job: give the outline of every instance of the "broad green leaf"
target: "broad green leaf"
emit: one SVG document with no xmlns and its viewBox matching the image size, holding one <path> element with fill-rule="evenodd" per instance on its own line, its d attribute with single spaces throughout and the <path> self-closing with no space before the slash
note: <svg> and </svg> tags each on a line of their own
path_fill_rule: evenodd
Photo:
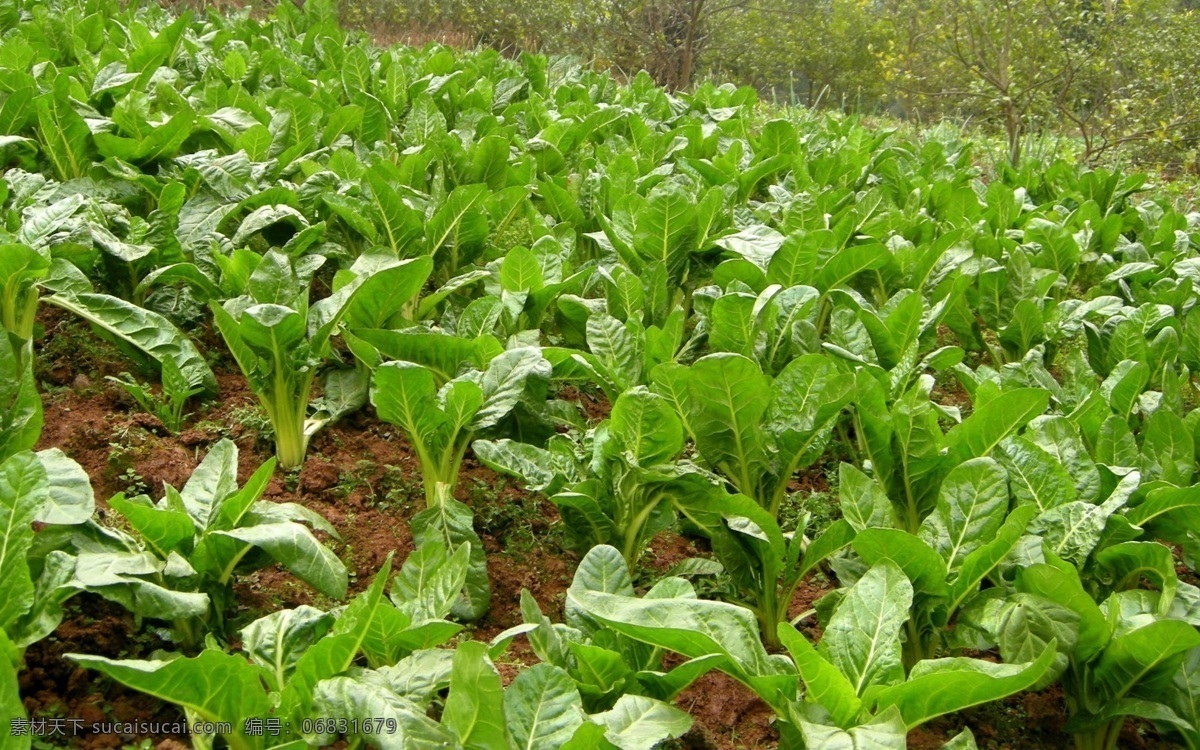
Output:
<svg viewBox="0 0 1200 750">
<path fill-rule="evenodd" d="M 379 367 L 381 357 L 420 364 L 431 370 L 438 386 L 455 377 L 464 365 L 472 364 L 483 365 L 477 360 L 487 352 L 486 337 L 472 341 L 444 333 L 416 328 L 398 331 L 371 329 L 358 329 L 343 335 L 350 349 L 361 362 L 372 368 Z"/>
<path fill-rule="evenodd" d="M 662 398 L 640 387 L 623 393 L 613 406 L 610 418 L 610 432 L 637 465 L 648 467 L 671 461 L 684 447 L 683 427 L 675 413 Z"/>
<path fill-rule="evenodd" d="M 629 596 L 634 596 L 634 590 L 628 567 L 618 550 L 610 546 L 599 545 L 588 552 L 577 568 L 571 586 L 571 592 L 596 592 Z"/>
<path fill-rule="evenodd" d="M 851 524 L 858 533 L 866 529 L 891 526 L 892 508 L 886 493 L 880 485 L 854 466 L 844 462 L 839 465 L 839 503 L 844 519 Z"/>
<path fill-rule="evenodd" d="M 808 355 L 795 359 L 785 367 L 772 385 L 772 399 L 767 411 L 768 430 L 775 439 L 785 468 L 782 474 L 790 476 L 791 470 L 805 466 L 816 460 L 844 407 L 853 396 L 853 382 L 837 369 L 828 357 L 821 355 Z"/>
<path fill-rule="evenodd" d="M 348 584 L 348 579 L 346 567 L 329 548 L 320 543 L 308 528 L 297 523 L 263 523 L 214 533 L 261 549 L 299 578 L 323 594 L 335 599 L 345 598 Z"/>
<path fill-rule="evenodd" d="M 692 724 L 692 718 L 685 712 L 666 703 L 645 696 L 625 694 L 621 696 L 611 710 L 592 715 L 589 719 L 604 726 L 606 739 L 621 750 L 650 750 L 666 740 L 678 738 L 687 732 Z"/>
<path fill-rule="evenodd" d="M 440 448 L 436 441 L 447 420 L 445 416 L 436 406 L 436 388 L 431 371 L 422 366 L 406 362 L 389 362 L 375 370 L 371 401 L 381 419 L 404 427 L 414 441 L 419 441 L 418 450 Z"/>
<path fill-rule="evenodd" d="M 1191 724 L 1193 729 L 1190 735 L 1192 743 L 1200 739 L 1200 649 L 1193 649 L 1187 653 L 1179 669 L 1174 674 L 1168 701 L 1176 714 Z"/>
<path fill-rule="evenodd" d="M 1056 651 L 1052 645 L 1043 650 L 1036 660 L 1027 664 L 997 664 L 982 660 L 957 657 L 922 661 L 913 667 L 907 680 L 901 684 L 886 688 L 874 696 L 877 711 L 895 705 L 900 711 L 907 727 L 911 729 L 939 716 L 997 700 L 1030 688 L 1037 684 L 1052 665 Z"/>
<path fill-rule="evenodd" d="M 269 672 L 274 678 L 274 686 L 277 691 L 285 684 L 296 664 L 305 652 L 329 631 L 335 619 L 333 615 L 306 605 L 295 608 L 273 612 L 251 623 L 241 631 L 243 647 L 251 661 Z"/>
<path fill-rule="evenodd" d="M 313 710 L 317 715 L 357 720 L 360 726 L 371 725 L 372 729 L 395 727 L 395 731 L 365 732 L 355 739 L 371 739 L 382 750 L 428 750 L 455 746 L 455 736 L 428 716 L 425 709 L 416 703 L 380 686 L 347 676 L 338 676 L 320 682 L 315 688 Z M 389 722 L 381 727 L 378 722 Z"/>
<path fill-rule="evenodd" d="M 693 659 L 715 654 L 725 657 L 726 663 L 721 668 L 752 687 L 766 699 L 773 700 L 776 692 L 794 689 L 794 683 L 776 662 L 770 659 L 760 643 L 757 623 L 750 611 L 734 605 L 696 599 L 646 599 L 587 591 L 568 591 L 568 603 L 616 631 L 637 640 L 671 650 Z"/>
<path fill-rule="evenodd" d="M 505 255 L 500 267 L 500 282 L 503 289 L 510 292 L 535 291 L 541 288 L 544 284 L 542 269 L 535 254 L 527 248 L 519 246 L 512 249 Z"/>
<path fill-rule="evenodd" d="M 821 655 L 844 674 L 860 698 L 870 687 L 886 687 L 903 681 L 904 675 L 900 657 L 900 630 L 908 618 L 913 595 L 913 586 L 895 563 L 885 559 L 876 564 L 849 589 L 838 605 L 824 632 L 819 649 Z"/>
<path fill-rule="evenodd" d="M 950 614 L 977 591 L 984 578 L 1011 553 L 1016 546 L 1029 523 L 1037 513 L 1034 507 L 1026 505 L 1016 508 L 993 535 L 964 557 L 956 578 L 951 585 L 950 596 Z"/>
<path fill-rule="evenodd" d="M 443 618 L 449 613 L 465 582 L 470 555 L 470 544 L 464 544 L 451 551 L 441 540 L 434 538 L 420 545 L 408 558 L 394 582 L 391 597 L 394 603 L 416 623 Z"/>
<path fill-rule="evenodd" d="M 618 393 L 639 384 L 642 379 L 645 347 L 644 334 L 635 322 L 624 323 L 605 313 L 594 313 L 587 319 L 586 330 L 588 347 L 606 371 L 607 376 L 615 383 Z"/>
<path fill-rule="evenodd" d="M 1070 476 L 1065 468 L 1048 453 L 1024 437 L 1013 436 L 1002 442 L 996 456 L 1007 472 L 1010 490 L 1016 505 L 1031 504 L 1042 511 L 1076 500 L 1076 491 Z"/>
<path fill-rule="evenodd" d="M 1159 468 L 1155 462 L 1156 455 L 1148 456 L 1148 461 L 1143 461 L 1134 435 L 1125 418 L 1112 413 L 1101 424 L 1096 438 L 1094 456 L 1098 463 L 1116 467 L 1145 467 L 1157 472 Z"/>
<path fill-rule="evenodd" d="M 19 349 L 14 346 L 14 337 L 0 326 L 0 460 L 6 459 L 20 452 L 32 449 L 36 444 L 43 428 L 43 415 L 42 400 L 35 380 L 33 351 L 29 342 Z M 58 503 L 67 501 L 66 485 L 56 483 L 55 494 L 44 509 L 48 513 L 53 513 Z M 62 471 L 55 471 L 55 478 L 73 485 L 76 477 L 68 479 Z"/>
<path fill-rule="evenodd" d="M 25 720 L 26 715 L 19 691 L 18 674 L 22 664 L 21 654 L 17 648 L 10 640 L 3 627 L 0 627 L 0 730 L 6 738 L 6 743 L 14 750 L 28 750 L 31 746 L 32 736 L 29 732 L 19 733 L 13 730 L 14 723 Z"/>
<path fill-rule="evenodd" d="M 829 230 L 821 229 L 810 232 L 802 230 L 788 235 L 770 260 L 767 272 L 767 282 L 780 284 L 785 287 L 813 284 L 822 248 L 832 247 L 836 241 Z"/>
<path fill-rule="evenodd" d="M 1187 542 L 1190 534 L 1200 527 L 1200 489 L 1194 486 L 1181 488 L 1171 487 L 1162 487 L 1151 490 L 1143 501 L 1125 514 L 1128 521 L 1134 525 L 1146 527 L 1155 536 L 1179 543 Z"/>
<path fill-rule="evenodd" d="M 130 688 L 186 709 L 197 718 L 212 722 L 229 722 L 233 729 L 232 737 L 244 739 L 243 729 L 246 718 L 264 716 L 270 707 L 267 694 L 262 685 L 260 668 L 252 665 L 243 658 L 214 650 L 205 650 L 195 658 L 178 658 L 168 661 L 118 660 L 83 654 L 67 654 L 68 658 L 81 666 L 97 671 Z"/>
<path fill-rule="evenodd" d="M 571 673 L 583 695 L 610 694 L 621 694 L 626 681 L 633 675 L 622 654 L 610 649 L 581 642 L 568 641 L 566 645 L 575 661 Z M 571 664 L 569 660 L 563 662 L 564 666 Z"/>
<path fill-rule="evenodd" d="M 460 585 L 462 594 L 452 603 L 451 613 L 460 620 L 468 621 L 480 618 L 487 612 L 490 601 L 490 589 L 484 547 L 473 526 L 473 515 L 470 508 L 449 496 L 444 487 L 435 506 L 417 513 L 410 521 L 414 542 L 419 547 L 431 542 L 440 543 L 458 555 L 464 546 L 469 547 L 469 562 L 464 583 Z"/>
<path fill-rule="evenodd" d="M 1020 570 L 1017 580 L 1018 590 L 1034 594 L 1074 613 L 1078 618 L 1078 635 L 1075 647 L 1075 658 L 1081 662 L 1086 662 L 1106 647 L 1111 636 L 1111 626 L 1099 607 L 1083 588 L 1078 575 L 1062 568 L 1044 564 L 1038 564 Z"/>
<path fill-rule="evenodd" d="M 524 750 L 556 750 L 568 742 L 584 720 L 582 701 L 574 682 L 564 670 L 548 664 L 538 664 L 521 672 L 504 693 L 503 704 L 505 716 L 514 747 Z"/>
<path fill-rule="evenodd" d="M 1038 689 L 1054 682 L 1066 669 L 1078 643 L 1080 617 L 1075 612 L 1057 603 L 1030 594 L 1016 593 L 1004 599 L 981 599 L 982 607 L 972 607 L 966 617 L 996 641 L 1001 657 L 1011 664 L 1030 661 L 1044 653 L 1053 642 L 1058 653 L 1051 669 Z"/>
<path fill-rule="evenodd" d="M 1035 388 L 1018 388 L 1001 394 L 979 408 L 967 419 L 948 433 L 947 440 L 950 447 L 949 459 L 954 465 L 975 457 L 986 456 L 1006 437 L 1046 410 L 1050 396 L 1049 392 Z"/>
<path fill-rule="evenodd" d="M 721 469 L 745 495 L 756 496 L 753 490 L 764 469 L 765 457 L 761 422 L 769 403 L 770 383 L 754 362 L 740 355 L 728 354 L 712 354 L 697 361 L 688 372 L 688 412 L 686 416 L 699 452 L 708 463 Z"/>
<path fill-rule="evenodd" d="M 574 466 L 566 467 L 560 466 L 556 455 L 545 449 L 505 438 L 497 441 L 477 440 L 472 443 L 472 452 L 479 461 L 493 470 L 520 478 L 531 492 L 557 492 L 562 482 L 579 480 L 574 471 Z M 563 470 L 571 472 L 564 476 Z"/>
<path fill-rule="evenodd" d="M 379 673 L 386 678 L 392 689 L 398 694 L 426 707 L 436 693 L 449 687 L 453 664 L 454 652 L 449 649 L 428 649 L 416 652 L 400 660 L 393 666 L 386 666 L 379 669 Z"/>
<path fill-rule="evenodd" d="M 948 569 L 954 571 L 960 566 L 964 558 L 994 538 L 1007 516 L 1008 506 L 1007 474 L 1000 464 L 989 458 L 975 458 L 962 463 L 951 470 L 943 481 L 934 511 L 921 525 L 920 536 L 942 555 Z"/>
<path fill-rule="evenodd" d="M 192 342 L 169 321 L 156 313 L 138 307 L 126 301 L 104 294 L 87 293 L 75 295 L 54 294 L 44 299 L 79 316 L 158 361 L 170 359 L 184 376 L 191 387 L 202 389 L 206 393 L 216 393 L 216 380 L 211 370 Z"/>
<path fill-rule="evenodd" d="M 906 747 L 907 728 L 899 711 L 893 709 L 883 712 L 869 721 L 847 730 L 806 721 L 802 717 L 798 723 L 806 747 L 819 748 L 826 750 L 901 750 Z"/>
<path fill-rule="evenodd" d="M 529 381 L 548 380 L 551 373 L 551 365 L 535 347 L 523 347 L 505 351 L 490 362 L 480 381 L 485 400 L 471 424 L 471 429 L 481 429 L 493 426 L 513 409 L 523 396 Z"/>
<path fill-rule="evenodd" d="M 826 262 L 819 272 L 815 286 L 823 292 L 827 292 L 846 283 L 860 273 L 881 267 L 890 259 L 890 254 L 884 245 L 877 243 L 871 243 L 841 249 Z"/>
<path fill-rule="evenodd" d="M 660 700 L 672 701 L 684 690 L 694 682 L 712 669 L 719 667 L 723 657 L 716 654 L 687 661 L 665 673 L 654 671 L 640 671 L 636 676 L 647 694 Z"/>
<path fill-rule="evenodd" d="M 684 188 L 675 182 L 667 182 L 654 189 L 642 209 L 638 212 L 633 235 L 633 245 L 635 250 L 645 261 L 662 263 L 666 268 L 670 278 L 677 281 L 684 276 L 691 252 L 696 249 L 697 231 L 697 217 L 694 201 Z"/>
<path fill-rule="evenodd" d="M 1195 470 L 1195 451 L 1193 438 L 1181 419 L 1173 413 L 1160 409 L 1151 415 L 1144 428 L 1142 451 L 1146 462 L 1145 471 L 1148 480 L 1158 479 L 1181 486 L 1190 484 Z"/>
<path fill-rule="evenodd" d="M 185 512 L 169 508 L 161 508 L 150 505 L 148 501 L 144 503 L 128 500 L 119 495 L 109 499 L 108 503 L 111 508 L 117 511 L 142 538 L 156 554 L 165 559 L 170 553 L 178 550 L 183 542 L 192 540 L 195 534 L 194 520 Z"/>
<path fill-rule="evenodd" d="M 43 152 L 48 156 L 59 180 L 64 181 L 82 177 L 91 163 L 92 138 L 90 130 L 84 120 L 73 108 L 70 101 L 70 76 L 60 73 L 53 81 L 52 91 L 40 95 L 35 99 L 39 136 Z"/>
<path fill-rule="evenodd" d="M 919 537 L 898 529 L 874 528 L 862 531 L 854 538 L 853 547 L 867 565 L 872 566 L 884 560 L 891 561 L 902 570 L 916 592 L 939 597 L 945 596 L 948 573 L 946 561 L 942 555 Z"/>
<path fill-rule="evenodd" d="M 508 750 L 504 709 L 504 692 L 498 672 L 487 657 L 485 644 L 473 641 L 461 644 L 456 648 L 450 678 L 450 690 L 442 717 L 442 725 L 454 734 L 460 746 L 469 750 Z"/>
<path fill-rule="evenodd" d="M 756 307 L 756 299 L 753 295 L 740 293 L 726 293 L 713 302 L 710 318 L 709 345 L 712 350 L 720 352 L 729 352 L 749 357 L 753 356 L 757 330 Z"/>
<path fill-rule="evenodd" d="M 1094 668 L 1095 685 L 1105 700 L 1116 700 L 1138 694 L 1138 689 L 1146 689 L 1151 684 L 1167 685 L 1185 657 L 1185 653 L 1200 646 L 1200 635 L 1194 626 L 1177 620 L 1160 620 L 1114 638 L 1101 654 Z"/>
<path fill-rule="evenodd" d="M 183 504 L 192 518 L 202 527 L 208 528 L 213 512 L 225 499 L 237 492 L 238 450 L 232 440 L 223 439 L 211 447 L 204 458 L 192 473 L 179 494 Z"/>
<path fill-rule="evenodd" d="M 34 539 L 33 523 L 47 498 L 49 486 L 45 469 L 33 453 L 23 452 L 10 457 L 0 465 L 0 541 L 0 587 L 5 593 L 0 605 L 0 629 L 6 628 L 31 608 L 34 601 L 34 587 L 26 555 Z"/>
<path fill-rule="evenodd" d="M 483 217 L 477 213 L 488 192 L 487 185 L 465 185 L 455 188 L 447 197 L 445 202 L 425 225 L 426 245 L 428 252 L 436 254 L 446 245 L 451 245 L 456 251 L 461 244 L 470 244 L 482 239 L 472 236 L 473 230 L 470 225 L 470 217 L 474 215 Z M 453 264 L 449 269 L 452 273 L 458 270 Z M 486 238 L 486 219 L 484 225 L 484 238 Z"/>
<path fill-rule="evenodd" d="M 342 319 L 348 329 L 373 329 L 388 328 L 419 293 L 432 271 L 432 261 L 428 256 L 407 260 L 382 268 L 372 269 L 357 288 L 343 313 Z"/>
<path fill-rule="evenodd" d="M 1127 418 L 1133 409 L 1138 397 L 1142 392 L 1150 376 L 1150 368 L 1145 362 L 1126 359 L 1116 364 L 1101 385 L 1100 391 L 1108 400 L 1113 410 L 1121 417 Z"/>
<path fill-rule="evenodd" d="M 26 648 L 50 635 L 59 625 L 63 618 L 63 605 L 77 590 L 70 585 L 75 574 L 75 558 L 60 550 L 55 550 L 46 555 L 41 571 L 36 581 L 32 607 L 15 623 L 9 627 L 9 636 L 19 649 Z"/>
<path fill-rule="evenodd" d="M 804 636 L 788 623 L 779 623 L 778 630 L 780 640 L 793 659 L 805 688 L 805 699 L 817 704 L 827 711 L 838 727 L 849 729 L 858 723 L 863 706 L 854 686 L 840 670 L 823 658 Z"/>
<path fill-rule="evenodd" d="M 370 187 L 370 198 L 375 210 L 376 220 L 392 252 L 401 257 L 414 255 L 411 251 L 413 244 L 423 236 L 423 229 L 420 214 L 405 203 L 400 195 L 380 169 L 372 168 L 366 171 L 365 178 Z M 437 250 L 436 246 L 430 245 L 430 250 Z"/>
</svg>

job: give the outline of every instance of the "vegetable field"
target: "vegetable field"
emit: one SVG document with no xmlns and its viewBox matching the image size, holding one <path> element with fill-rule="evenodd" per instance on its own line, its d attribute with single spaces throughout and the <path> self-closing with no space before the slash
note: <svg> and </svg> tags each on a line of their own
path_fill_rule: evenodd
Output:
<svg viewBox="0 0 1200 750">
<path fill-rule="evenodd" d="M 100 0 L 0 4 L 0 681 L 0 748 L 562 748 L 1119 748 L 1200 748 L 1200 487 L 1197 483 L 1200 215 L 1177 213 L 1142 177 L 1055 163 L 981 169 L 968 142 L 944 129 L 913 137 L 840 118 L 762 106 L 752 89 L 705 84 L 682 94 L 540 56 L 376 46 L 338 27 L 327 3 L 280 4 L 270 17 L 185 14 Z"/>
</svg>

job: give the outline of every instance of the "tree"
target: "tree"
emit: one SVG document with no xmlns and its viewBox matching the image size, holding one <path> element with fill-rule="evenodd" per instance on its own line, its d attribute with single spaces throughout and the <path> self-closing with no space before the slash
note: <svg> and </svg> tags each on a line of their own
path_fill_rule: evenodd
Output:
<svg viewBox="0 0 1200 750">
<path fill-rule="evenodd" d="M 1081 16 L 1095 32 L 1086 42 L 1091 47 L 1090 66 L 1081 69 L 1069 100 L 1063 103 L 1061 112 L 1076 128 L 1084 144 L 1083 158 L 1091 162 L 1118 148 L 1132 148 L 1161 160 L 1195 145 L 1200 135 L 1200 81 L 1195 72 L 1200 69 L 1200 12 L 1176 6 L 1174 2 L 1143 0 L 1139 2 L 1106 3 Z"/>
<path fill-rule="evenodd" d="M 1200 88 L 1195 75 L 1200 54 L 1200 17 L 1171 0 L 888 0 L 887 4 L 896 42 L 887 64 L 906 95 L 905 114 L 911 116 L 955 114 L 997 124 L 1006 136 L 1009 161 L 1018 163 L 1025 134 L 1032 132 L 1078 132 L 1083 144 L 1082 158 L 1091 161 L 1117 146 L 1138 142 L 1170 143 L 1175 148 L 1194 142 L 1200 114 Z"/>
<path fill-rule="evenodd" d="M 747 7 L 749 0 L 609 0 L 599 3 L 586 3 L 585 35 L 599 40 L 617 66 L 627 71 L 646 69 L 659 84 L 675 90 L 688 89 L 693 83 L 698 69 L 719 24 Z"/>
<path fill-rule="evenodd" d="M 979 115 L 998 122 L 1006 135 L 1009 160 L 1016 165 L 1020 160 L 1022 139 L 1036 116 L 1052 111 L 1054 102 L 1063 100 L 1078 65 L 1074 46 L 1064 37 L 1056 19 L 1069 12 L 1075 0 L 938 0 L 921 8 L 931 22 L 919 45 L 925 49 L 935 85 L 927 86 L 929 79 L 915 81 L 922 96 L 956 101 L 968 116 Z"/>
<path fill-rule="evenodd" d="M 888 91 L 881 60 L 890 46 L 890 31 L 874 0 L 767 0 L 745 8 L 723 20 L 707 51 L 716 74 L 765 89 L 785 91 L 790 101 L 812 107 L 820 103 L 839 105 L 852 103 L 871 109 L 887 104 Z"/>
</svg>

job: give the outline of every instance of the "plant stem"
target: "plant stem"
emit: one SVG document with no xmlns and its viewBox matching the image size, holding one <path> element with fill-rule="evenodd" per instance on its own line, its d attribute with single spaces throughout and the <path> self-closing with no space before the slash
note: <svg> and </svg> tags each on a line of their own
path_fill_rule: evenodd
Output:
<svg viewBox="0 0 1200 750">
<path fill-rule="evenodd" d="M 37 287 L 29 287 L 23 290 L 14 289 L 10 286 L 4 290 L 3 306 L 1 311 L 3 327 L 23 341 L 29 341 L 32 337 L 39 296 Z"/>
<path fill-rule="evenodd" d="M 197 643 L 197 637 L 195 633 L 192 620 L 189 618 L 179 618 L 174 621 L 174 629 L 181 639 L 185 651 L 189 652 L 195 650 Z"/>
<path fill-rule="evenodd" d="M 787 608 L 790 603 L 790 596 L 786 602 L 777 598 L 776 581 L 764 581 L 763 601 L 757 611 L 765 647 L 770 650 L 777 650 L 782 646 L 778 633 L 778 624 L 787 618 Z"/>
<path fill-rule="evenodd" d="M 655 499 L 647 503 L 630 521 L 626 529 L 622 553 L 623 557 L 630 568 L 634 566 L 641 553 L 640 544 L 643 529 L 651 514 L 661 499 L 661 495 Z"/>
<path fill-rule="evenodd" d="M 283 368 L 284 364 L 277 356 L 273 387 L 271 393 L 260 396 L 260 400 L 266 410 L 275 430 L 276 453 L 281 467 L 286 470 L 296 469 L 303 465 L 308 439 L 304 431 L 313 376 L 311 372 L 302 374 L 298 382 L 291 382 Z"/>
<path fill-rule="evenodd" d="M 902 648 L 902 662 L 906 676 L 910 672 L 913 666 L 927 656 L 921 636 L 920 629 L 915 620 L 911 618 L 906 622 L 906 636 Z"/>
<path fill-rule="evenodd" d="M 1074 734 L 1076 750 L 1117 750 L 1121 730 L 1125 722 L 1125 718 L 1121 717 L 1099 726 L 1087 732 Z"/>
</svg>

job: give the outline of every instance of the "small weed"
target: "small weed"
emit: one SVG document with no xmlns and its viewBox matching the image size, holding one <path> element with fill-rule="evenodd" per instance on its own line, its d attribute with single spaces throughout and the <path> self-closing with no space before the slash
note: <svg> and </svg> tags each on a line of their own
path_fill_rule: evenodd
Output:
<svg viewBox="0 0 1200 750">
<path fill-rule="evenodd" d="M 149 494 L 149 488 L 144 478 L 131 467 L 125 470 L 116 480 L 118 484 L 122 486 L 122 491 L 128 496 L 133 496 Z"/>
<path fill-rule="evenodd" d="M 201 388 L 191 386 L 177 367 L 169 360 L 164 360 L 162 372 L 162 385 L 156 392 L 149 385 L 143 384 L 127 373 L 123 373 L 120 377 L 108 376 L 108 380 L 120 386 L 134 400 L 141 410 L 158 418 L 170 432 L 177 433 L 181 430 L 185 416 L 184 411 L 188 400 L 202 392 Z"/>
<path fill-rule="evenodd" d="M 99 374 L 116 373 L 130 368 L 130 362 L 116 347 L 95 334 L 88 323 L 77 318 L 66 316 L 49 325 L 39 345 L 40 350 L 35 362 L 35 375 L 39 381 L 64 382 L 56 377 L 54 371 L 67 363 L 72 371 L 89 375 L 94 381 L 93 387 L 102 387 L 101 382 L 95 376 Z M 152 371 L 142 373 L 150 377 Z"/>
<path fill-rule="evenodd" d="M 405 472 L 399 467 L 391 465 L 384 465 L 384 475 L 380 482 L 380 487 L 387 503 L 397 503 L 405 510 L 411 509 L 415 503 L 424 502 L 424 487 L 419 477 L 414 474 Z"/>
<path fill-rule="evenodd" d="M 232 409 L 225 420 L 227 424 L 234 424 L 241 425 L 244 429 L 257 433 L 260 440 L 270 442 L 274 441 L 274 431 L 269 418 L 264 410 L 259 405 L 249 405 Z"/>
<path fill-rule="evenodd" d="M 406 473 L 399 467 L 388 464 L 382 466 L 372 461 L 363 459 L 357 462 L 353 469 L 341 472 L 338 482 L 330 491 L 341 500 L 361 492 L 364 507 L 383 510 L 397 509 L 406 515 L 412 511 L 418 501 L 424 503 L 424 489 L 419 478 Z"/>
<path fill-rule="evenodd" d="M 111 433 L 112 439 L 109 443 L 109 448 L 107 472 L 110 479 L 120 487 L 128 495 L 146 494 L 150 488 L 135 468 L 137 461 L 145 456 L 148 446 L 148 433 L 142 428 L 126 424 L 117 424 Z"/>
<path fill-rule="evenodd" d="M 506 495 L 507 481 L 499 476 L 495 485 L 473 477 L 468 485 L 469 498 L 468 503 L 475 510 L 477 527 L 480 532 L 495 536 L 505 550 L 519 554 L 541 548 L 548 544 L 561 546 L 562 525 L 548 523 L 540 498 L 528 494 Z"/>
<path fill-rule="evenodd" d="M 835 485 L 837 477 L 827 474 L 827 480 L 830 486 L 829 491 L 804 491 L 789 493 L 781 505 L 778 519 L 781 529 L 784 533 L 795 531 L 807 516 L 807 520 L 804 533 L 811 539 L 819 535 L 832 524 L 842 517 Z"/>
<path fill-rule="evenodd" d="M 248 433 L 253 435 L 257 446 L 273 448 L 274 438 L 274 431 L 264 410 L 257 403 L 231 409 L 228 414 L 219 419 L 201 419 L 194 424 L 194 429 L 222 438 L 236 439 Z M 208 411 L 208 404 L 202 406 L 201 412 Z M 235 434 L 234 426 L 239 428 Z"/>
<path fill-rule="evenodd" d="M 378 499 L 378 493 L 372 481 L 378 465 L 368 460 L 360 460 L 356 464 L 354 469 L 341 472 L 337 483 L 330 491 L 340 499 L 346 499 L 357 491 L 365 490 L 370 504 L 374 505 Z"/>
</svg>

